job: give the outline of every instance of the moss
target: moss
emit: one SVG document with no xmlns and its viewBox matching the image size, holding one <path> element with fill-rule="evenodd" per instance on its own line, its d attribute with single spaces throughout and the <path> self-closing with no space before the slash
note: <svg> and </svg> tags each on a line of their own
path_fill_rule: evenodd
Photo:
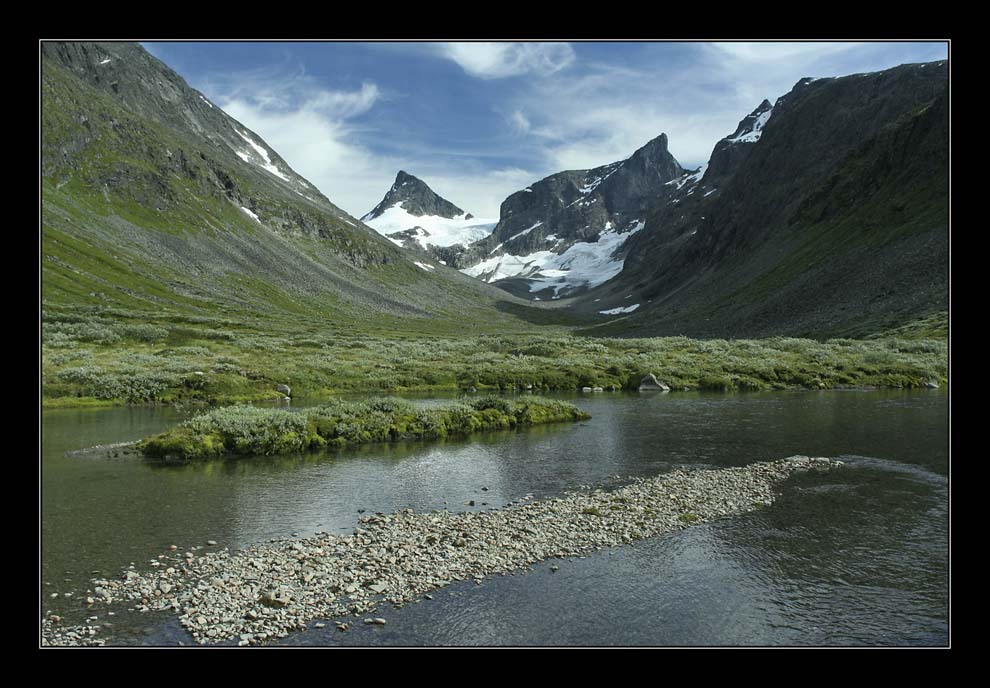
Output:
<svg viewBox="0 0 990 688">
<path fill-rule="evenodd" d="M 687 512 L 678 515 L 678 519 L 683 522 L 687 523 L 691 523 L 696 522 L 700 520 L 700 516 L 694 513 Z"/>
</svg>

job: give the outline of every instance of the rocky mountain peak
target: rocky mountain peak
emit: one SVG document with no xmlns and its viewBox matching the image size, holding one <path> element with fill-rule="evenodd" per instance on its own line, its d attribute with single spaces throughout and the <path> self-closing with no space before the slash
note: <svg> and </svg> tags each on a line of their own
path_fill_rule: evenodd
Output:
<svg viewBox="0 0 990 688">
<path fill-rule="evenodd" d="M 397 174 L 395 181 L 381 202 L 371 211 L 363 217 L 361 221 L 368 221 L 380 217 L 387 209 L 397 206 L 401 203 L 401 208 L 408 214 L 419 217 L 424 216 L 434 216 L 450 219 L 466 214 L 463 210 L 435 193 L 425 182 L 401 169 Z"/>
<path fill-rule="evenodd" d="M 740 121 L 734 133 L 724 140 L 733 143 L 748 143 L 757 141 L 760 137 L 763 127 L 769 119 L 772 113 L 773 107 L 769 100 L 764 99 L 760 105 L 751 113 Z"/>
</svg>

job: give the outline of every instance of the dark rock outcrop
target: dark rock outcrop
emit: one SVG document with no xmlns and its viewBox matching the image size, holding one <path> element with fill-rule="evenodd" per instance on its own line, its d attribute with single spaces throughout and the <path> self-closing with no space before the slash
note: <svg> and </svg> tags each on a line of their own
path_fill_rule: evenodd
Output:
<svg viewBox="0 0 990 688">
<path fill-rule="evenodd" d="M 374 209 L 361 218 L 365 222 L 372 220 L 382 215 L 385 210 L 401 203 L 402 209 L 414 216 L 422 216 L 427 215 L 451 218 L 466 214 L 461 209 L 435 193 L 426 183 L 414 176 L 400 169 L 392 186 L 383 199 Z M 473 217 L 469 215 L 465 219 Z"/>
</svg>

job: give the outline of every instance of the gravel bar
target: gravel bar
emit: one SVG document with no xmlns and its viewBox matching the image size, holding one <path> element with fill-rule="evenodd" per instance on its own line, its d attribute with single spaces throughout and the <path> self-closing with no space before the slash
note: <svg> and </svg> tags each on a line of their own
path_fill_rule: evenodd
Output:
<svg viewBox="0 0 990 688">
<path fill-rule="evenodd" d="M 573 493 L 485 512 L 455 513 L 443 511 L 415 513 L 411 508 L 391 514 L 363 517 L 353 535 L 319 534 L 313 537 L 273 542 L 233 551 L 225 549 L 198 554 L 174 551 L 159 557 L 159 566 L 145 573 L 127 569 L 119 579 L 94 579 L 93 593 L 84 600 L 90 609 L 123 603 L 136 611 L 172 610 L 199 644 L 235 641 L 241 646 L 261 644 L 304 628 L 310 620 L 366 616 L 386 603 L 401 606 L 454 582 L 513 572 L 548 559 L 578 556 L 762 508 L 773 502 L 777 485 L 795 472 L 831 469 L 843 463 L 829 458 L 798 457 L 725 469 L 677 469 L 651 479 L 638 479 L 618 489 Z M 97 625 L 65 626 L 58 616 L 42 618 L 42 646 L 104 645 Z M 364 623 L 386 623 L 382 618 L 364 618 Z M 347 623 L 337 623 L 337 629 L 346 630 Z"/>
</svg>

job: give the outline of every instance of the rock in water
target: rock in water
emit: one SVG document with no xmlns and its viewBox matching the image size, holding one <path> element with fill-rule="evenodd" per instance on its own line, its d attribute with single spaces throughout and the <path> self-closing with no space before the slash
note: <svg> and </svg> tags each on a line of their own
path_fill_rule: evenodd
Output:
<svg viewBox="0 0 990 688">
<path fill-rule="evenodd" d="M 276 391 L 283 394 L 287 396 L 291 396 L 291 389 L 288 385 L 282 384 L 276 385 Z"/>
<path fill-rule="evenodd" d="M 642 379 L 638 388 L 641 391 L 655 391 L 670 392 L 670 387 L 666 384 L 657 380 L 656 376 L 651 373 L 646 376 Z"/>
</svg>

